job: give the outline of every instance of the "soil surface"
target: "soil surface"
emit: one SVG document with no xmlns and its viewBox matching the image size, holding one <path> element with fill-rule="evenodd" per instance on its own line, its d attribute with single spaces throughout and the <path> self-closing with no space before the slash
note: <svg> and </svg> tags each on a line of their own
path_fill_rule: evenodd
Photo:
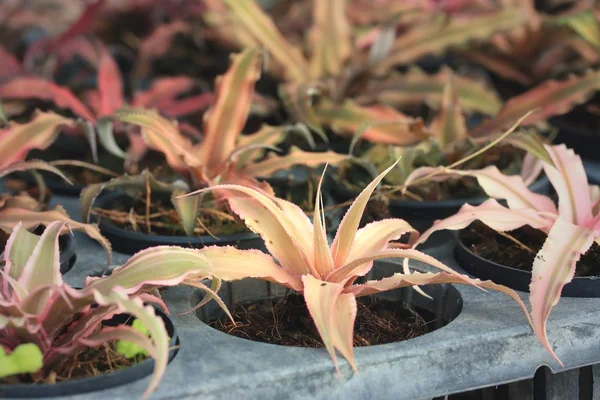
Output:
<svg viewBox="0 0 600 400">
<path fill-rule="evenodd" d="M 93 208 L 92 213 L 110 221 L 111 224 L 128 231 L 157 235 L 180 236 L 185 235 L 180 219 L 173 205 L 169 199 L 151 199 L 150 208 L 146 208 L 146 199 L 139 195 L 132 204 L 123 204 L 122 198 L 108 209 Z M 210 235 L 219 236 L 249 231 L 244 223 L 230 212 L 209 207 L 208 203 L 199 213 L 200 224 L 196 227 L 195 234 L 199 236 Z"/>
<path fill-rule="evenodd" d="M 467 247 L 476 254 L 485 259 L 503 265 L 531 272 L 534 260 L 537 253 L 543 245 L 547 237 L 545 233 L 528 226 L 506 233 L 511 237 L 503 236 L 480 222 L 475 222 L 460 233 L 460 238 Z M 575 276 L 600 276 L 600 246 L 595 242 L 586 253 L 582 255 L 576 266 Z M 511 239 L 516 239 L 520 244 Z"/>
<path fill-rule="evenodd" d="M 251 303 L 236 304 L 229 308 L 236 324 L 232 323 L 227 317 L 211 322 L 211 326 L 219 330 L 238 337 L 267 343 L 299 347 L 311 347 L 318 348 L 323 347 L 322 341 L 306 307 L 303 297 L 296 295 L 289 295 L 282 298 Z M 417 313 L 406 308 L 399 303 L 363 297 L 358 299 L 358 311 L 354 329 L 354 346 L 367 346 L 407 340 L 427 333 L 433 329 L 428 326 L 434 319 L 432 314 L 421 310 Z"/>
<path fill-rule="evenodd" d="M 147 357 L 139 356 L 139 359 L 129 360 L 116 352 L 116 343 L 111 342 L 96 348 L 84 348 L 70 356 L 66 357 L 53 369 L 44 372 L 41 377 L 27 374 L 0 379 L 0 383 L 4 384 L 33 383 L 41 384 L 46 383 L 52 384 L 67 381 L 101 375 L 132 366 L 144 360 Z"/>
</svg>

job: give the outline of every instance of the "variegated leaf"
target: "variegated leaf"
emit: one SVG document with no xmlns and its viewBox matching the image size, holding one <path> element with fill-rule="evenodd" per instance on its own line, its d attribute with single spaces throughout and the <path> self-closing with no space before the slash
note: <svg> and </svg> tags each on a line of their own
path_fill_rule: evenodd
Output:
<svg viewBox="0 0 600 400">
<path fill-rule="evenodd" d="M 220 168 L 225 163 L 235 148 L 237 140 L 242 131 L 247 119 L 251 104 L 254 91 L 254 86 L 260 75 L 259 66 L 259 52 L 255 49 L 248 49 L 234 57 L 231 66 L 225 74 L 218 78 L 215 93 L 215 101 L 212 107 L 204 116 L 204 139 L 198 148 L 199 154 L 202 159 L 202 163 L 207 169 Z M 244 2 L 250 4 L 252 1 Z"/>
<path fill-rule="evenodd" d="M 323 152 L 306 152 L 293 146 L 288 155 L 283 156 L 279 156 L 272 154 L 264 160 L 247 165 L 242 171 L 245 174 L 256 177 L 268 177 L 280 170 L 290 168 L 295 165 L 302 165 L 311 168 L 327 163 L 327 164 L 336 165 L 349 159 L 348 155 L 336 153 L 331 151 Z"/>
<path fill-rule="evenodd" d="M 512 209 L 502 206 L 494 199 L 490 199 L 477 206 L 472 206 L 468 204 L 463 205 L 459 211 L 454 215 L 444 219 L 436 221 L 433 226 L 423 233 L 415 244 L 415 246 L 426 241 L 434 232 L 442 230 L 459 230 L 466 227 L 475 221 L 480 221 L 496 231 L 510 231 L 528 225 L 534 228 L 548 231 L 554 222 L 554 218 L 543 216 L 533 209 Z"/>
<path fill-rule="evenodd" d="M 254 0 L 239 1 L 237 0 L 223 0 L 234 16 L 236 21 L 242 26 L 249 36 L 253 37 L 258 42 L 266 48 L 275 61 L 281 65 L 284 69 L 283 73 L 286 79 L 301 82 L 306 80 L 308 76 L 308 64 L 301 52 L 284 38 L 271 19 L 260 7 Z"/>
<path fill-rule="evenodd" d="M 440 110 L 431 123 L 430 128 L 433 135 L 437 138 L 438 142 L 443 149 L 447 147 L 465 140 L 468 136 L 466 120 L 459 102 L 454 84 L 454 79 L 451 75 L 444 89 L 443 98 Z"/>
<path fill-rule="evenodd" d="M 335 132 L 343 135 L 352 137 L 357 135 L 371 142 L 404 146 L 416 144 L 429 136 L 422 119 L 415 119 L 401 113 L 393 108 L 384 105 L 360 106 L 350 101 L 338 106 L 323 100 L 315 108 L 316 114 L 323 124 L 330 125 Z"/>
<path fill-rule="evenodd" d="M 384 171 L 371 182 L 357 197 L 352 204 L 342 220 L 337 230 L 336 235 L 331 246 L 331 252 L 333 256 L 334 264 L 337 267 L 344 265 L 352 249 L 361 219 L 368 202 L 373 192 L 377 186 L 383 179 L 396 165 L 397 161 Z"/>
<path fill-rule="evenodd" d="M 561 81 L 550 80 L 520 95 L 514 97 L 507 102 L 496 117 L 486 121 L 471 132 L 475 137 L 500 131 L 510 125 L 527 112 L 533 110 L 537 110 L 521 123 L 525 126 L 544 121 L 553 116 L 564 114 L 577 105 L 583 103 L 596 91 L 600 89 L 600 70 L 596 71 L 589 71 L 580 76 L 573 76 Z"/>
<path fill-rule="evenodd" d="M 352 47 L 350 26 L 345 14 L 347 0 L 331 0 L 327 1 L 313 0 L 313 25 L 310 32 L 311 56 L 310 64 L 311 76 L 314 80 L 329 76 L 337 77 L 342 73 L 345 63 L 350 56 L 352 51 Z"/>
<path fill-rule="evenodd" d="M 546 145 L 545 147 L 552 159 L 552 163 L 543 163 L 544 170 L 558 195 L 558 213 L 561 218 L 574 224 L 583 227 L 591 227 L 593 223 L 592 206 L 590 198 L 587 194 L 589 191 L 589 187 L 586 173 L 581 158 L 571 148 L 570 150 L 564 144 L 555 146 Z"/>
<path fill-rule="evenodd" d="M 31 149 L 46 149 L 58 136 L 60 126 L 64 126 L 75 127 L 75 121 L 51 112 L 42 112 L 38 111 L 33 119 L 29 122 L 21 124 L 14 122 L 9 123 L 6 127 L 0 129 L 0 158 L 2 167 L 8 167 L 15 162 L 23 160 Z"/>
<path fill-rule="evenodd" d="M 302 279 L 304 286 L 304 296 L 307 307 L 324 344 L 332 359 L 335 367 L 339 371 L 335 350 L 339 350 L 355 371 L 357 368 L 354 360 L 353 349 L 353 331 L 357 310 L 356 301 L 354 295 L 342 294 L 344 287 L 339 284 L 320 280 L 310 275 L 304 275 Z"/>
<path fill-rule="evenodd" d="M 573 224 L 559 217 L 550 230 L 547 239 L 535 258 L 533 265 L 532 278 L 530 289 L 530 299 L 534 332 L 546 349 L 556 360 L 560 362 L 549 343 L 546 333 L 547 320 L 553 307 L 557 304 L 560 298 L 563 286 L 571 281 L 574 275 L 577 262 L 582 254 L 588 250 L 594 241 L 596 234 L 591 229 Z"/>
<path fill-rule="evenodd" d="M 499 32 L 511 30 L 522 26 L 527 22 L 528 14 L 520 7 L 504 7 L 493 12 L 475 16 L 457 16 L 449 20 L 441 20 L 436 23 L 417 25 L 404 34 L 398 37 L 388 58 L 380 64 L 379 69 L 386 71 L 399 64 L 408 64 L 428 54 L 438 54 L 452 47 L 463 45 L 476 40 L 484 40 Z"/>
<path fill-rule="evenodd" d="M 443 92 L 450 75 L 454 75 L 454 84 L 459 103 L 466 113 L 477 112 L 492 116 L 497 114 L 502 106 L 502 101 L 497 93 L 493 89 L 478 81 L 467 76 L 455 75 L 450 68 L 444 66 L 438 73 L 429 75 L 417 67 L 412 67 L 405 74 L 395 73 L 388 78 L 380 82 L 376 82 L 357 98 L 357 102 L 369 102 L 375 100 L 398 108 L 414 106 L 414 104 L 424 102 L 431 108 L 438 109 L 443 102 Z"/>
<path fill-rule="evenodd" d="M 47 226 L 53 222 L 58 221 L 68 224 L 69 228 L 73 230 L 80 230 L 103 246 L 108 258 L 109 264 L 111 257 L 111 247 L 110 243 L 100 232 L 96 225 L 78 222 L 70 218 L 64 209 L 60 206 L 56 206 L 54 209 L 46 211 L 35 211 L 14 207 L 5 207 L 0 210 L 0 229 L 9 232 L 20 223 L 27 229 L 31 229 L 41 225 Z"/>
</svg>

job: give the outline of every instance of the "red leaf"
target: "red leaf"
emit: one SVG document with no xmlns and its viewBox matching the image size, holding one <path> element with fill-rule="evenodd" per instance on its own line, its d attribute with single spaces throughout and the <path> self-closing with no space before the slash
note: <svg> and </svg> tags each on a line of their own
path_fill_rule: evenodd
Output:
<svg viewBox="0 0 600 400">
<path fill-rule="evenodd" d="M 53 102 L 56 106 L 69 109 L 75 114 L 90 122 L 95 123 L 97 119 L 92 113 L 69 89 L 59 86 L 52 82 L 36 77 L 31 76 L 29 77 L 18 77 L 0 85 L 0 98 L 7 99 L 19 99 L 24 100 L 35 99 Z"/>
<path fill-rule="evenodd" d="M 97 19 L 99 13 L 103 8 L 105 0 L 97 0 L 95 3 L 89 4 L 78 20 L 74 23 L 64 32 L 56 38 L 44 39 L 38 41 L 32 44 L 27 51 L 24 58 L 26 65 L 38 52 L 52 52 L 62 45 L 68 42 L 78 36 L 86 33 L 92 30 L 94 23 Z"/>
</svg>

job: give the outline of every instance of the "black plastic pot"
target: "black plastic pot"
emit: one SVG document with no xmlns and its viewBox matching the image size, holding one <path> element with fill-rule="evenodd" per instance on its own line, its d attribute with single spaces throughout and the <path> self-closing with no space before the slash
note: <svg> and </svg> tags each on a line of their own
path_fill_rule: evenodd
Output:
<svg viewBox="0 0 600 400">
<path fill-rule="evenodd" d="M 164 245 L 168 245 L 197 248 L 214 245 L 223 246 L 234 246 L 240 249 L 255 249 L 264 250 L 264 242 L 258 235 L 250 232 L 246 232 L 222 236 L 216 239 L 210 236 L 202 236 L 198 237 L 190 236 L 173 236 L 148 234 L 128 231 L 118 227 L 108 221 L 100 219 L 99 226 L 101 232 L 110 242 L 114 250 L 122 253 L 133 254 L 144 249 L 155 246 Z M 130 204 L 134 201 L 130 197 L 122 193 L 114 192 L 99 197 L 95 203 L 95 207 L 110 209 L 115 204 Z"/>
<path fill-rule="evenodd" d="M 478 196 L 476 197 L 455 199 L 439 201 L 426 201 L 390 200 L 389 205 L 390 212 L 393 217 L 403 219 L 421 232 L 431 227 L 436 220 L 448 217 L 456 213 L 465 204 L 478 205 L 490 198 L 486 196 Z M 356 197 L 359 193 L 354 193 L 342 184 L 334 179 L 329 179 L 331 189 L 337 201 L 342 202 Z M 550 185 L 548 178 L 544 175 L 531 185 L 530 189 L 535 192 L 544 194 L 549 193 Z"/>
<path fill-rule="evenodd" d="M 51 397 L 68 396 L 98 391 L 130 383 L 150 375 L 154 368 L 154 360 L 150 358 L 136 365 L 114 372 L 109 373 L 102 375 L 62 382 L 57 384 L 20 384 L 12 385 L 0 384 L 0 398 L 42 398 Z M 172 349 L 169 354 L 169 363 L 174 358 L 178 350 L 179 340 L 174 324 L 167 315 L 157 309 L 156 314 L 162 318 L 168 333 L 171 339 L 168 347 Z M 105 322 L 104 325 L 109 326 L 115 326 L 132 320 L 131 316 L 124 314 L 120 314 Z"/>
<path fill-rule="evenodd" d="M 600 149 L 600 124 L 598 124 L 597 130 L 587 128 L 574 125 L 562 117 L 551 118 L 550 122 L 554 127 L 558 128 L 558 134 L 555 140 L 555 143 L 564 143 L 567 147 L 571 148 L 582 157 L 593 160 L 600 160 L 600 152 L 597 150 Z"/>
<path fill-rule="evenodd" d="M 455 257 L 460 266 L 466 271 L 476 277 L 482 280 L 491 280 L 496 283 L 504 285 L 515 290 L 529 292 L 529 287 L 532 277 L 532 273 L 527 271 L 502 265 L 483 258 L 471 251 L 463 242 L 459 231 L 456 235 Z M 582 297 L 586 298 L 595 297 L 600 297 L 600 276 L 589 276 L 587 277 L 574 277 L 572 281 L 564 286 L 562 293 L 562 297 Z"/>
</svg>

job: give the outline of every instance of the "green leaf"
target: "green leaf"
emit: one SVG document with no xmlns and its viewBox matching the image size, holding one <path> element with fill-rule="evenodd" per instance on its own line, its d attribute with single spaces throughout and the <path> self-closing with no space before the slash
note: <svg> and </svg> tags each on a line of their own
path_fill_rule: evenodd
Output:
<svg viewBox="0 0 600 400">
<path fill-rule="evenodd" d="M 0 378 L 13 375 L 28 373 L 34 373 L 43 367 L 43 354 L 37 345 L 32 343 L 27 343 L 17 346 L 10 354 L 6 354 L 6 352 L 2 346 L 0 346 Z"/>
<path fill-rule="evenodd" d="M 116 344 L 116 351 L 120 354 L 129 359 L 133 359 L 139 356 L 148 356 L 148 352 L 143 348 L 137 344 L 126 340 L 118 340 Z M 132 328 L 146 336 L 150 337 L 150 333 L 147 327 L 139 320 L 135 319 L 132 324 Z"/>
<path fill-rule="evenodd" d="M 176 197 L 186 192 L 177 191 L 172 194 L 171 200 L 182 222 L 185 233 L 189 236 L 193 235 L 197 222 L 200 205 L 200 196 L 186 197 Z"/>
<path fill-rule="evenodd" d="M 581 13 L 570 15 L 562 16 L 557 19 L 558 25 L 567 25 L 580 36 L 589 43 L 597 47 L 600 47 L 600 23 L 596 18 L 592 10 L 588 10 Z"/>
</svg>

